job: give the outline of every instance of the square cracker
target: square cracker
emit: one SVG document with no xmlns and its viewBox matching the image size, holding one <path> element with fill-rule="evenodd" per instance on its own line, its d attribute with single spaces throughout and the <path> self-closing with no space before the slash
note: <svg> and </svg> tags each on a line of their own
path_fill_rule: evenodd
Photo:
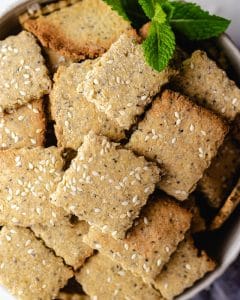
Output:
<svg viewBox="0 0 240 300">
<path fill-rule="evenodd" d="M 154 285 L 161 293 L 165 299 L 172 299 L 176 296 L 180 294 L 187 288 L 192 286 L 195 282 L 201 278 L 207 273 L 215 269 L 216 265 L 214 261 L 210 258 L 207 255 L 203 250 L 199 254 L 199 250 L 194 246 L 194 243 L 191 237 L 187 237 L 178 247 L 177 251 L 173 254 L 168 264 L 164 268 L 160 275 L 156 279 Z"/>
<path fill-rule="evenodd" d="M 0 164 L 1 168 L 0 179 L 0 218 L 1 224 L 11 224 L 27 227 L 36 224 L 54 225 L 56 223 L 58 224 L 63 221 L 64 217 L 67 213 L 62 209 L 55 207 L 50 201 L 50 194 L 57 188 L 57 183 L 61 181 L 63 163 L 60 152 L 56 147 L 44 148 L 38 147 L 31 149 L 24 148 L 15 150 L 12 149 L 0 151 Z"/>
<path fill-rule="evenodd" d="M 232 188 L 234 187 L 236 176 L 240 169 L 240 149 L 238 145 L 236 145 L 230 136 L 227 136 L 222 146 L 220 147 L 216 157 L 212 161 L 210 166 L 205 172 L 203 177 L 199 182 L 198 187 L 201 192 L 205 195 L 209 205 L 216 208 L 219 208 L 230 193 Z"/>
<path fill-rule="evenodd" d="M 109 120 L 104 112 L 98 111 L 94 104 L 87 101 L 83 95 L 77 92 L 78 83 L 83 81 L 88 71 L 92 69 L 93 62 L 89 60 L 79 64 L 71 64 L 68 68 L 62 67 L 60 68 L 54 78 L 55 82 L 50 96 L 50 100 L 52 117 L 56 122 L 55 129 L 59 145 L 68 148 L 78 149 L 81 145 L 83 141 L 84 135 L 88 134 L 91 130 L 97 134 L 101 134 L 106 136 L 113 140 L 121 140 L 125 135 L 123 131 L 116 122 Z M 66 84 L 68 87 L 66 90 Z"/>
<path fill-rule="evenodd" d="M 78 282 L 82 285 L 85 292 L 91 296 L 91 299 L 105 300 L 108 299 L 116 299 L 120 300 L 131 299 L 146 300 L 144 299 L 153 300 L 158 300 L 162 299 L 159 293 L 155 289 L 143 282 L 140 277 L 136 277 L 130 272 L 123 269 L 121 265 L 113 261 L 109 258 L 100 254 L 97 254 L 89 259 L 80 271 L 80 272 L 75 275 Z"/>
<path fill-rule="evenodd" d="M 0 233 L 0 283 L 8 289 L 14 295 L 23 300 L 37 299 L 41 300 L 52 299 L 57 296 L 59 291 L 66 283 L 69 278 L 73 276 L 72 271 L 64 265 L 62 259 L 54 256 L 54 255 L 50 250 L 45 247 L 42 241 L 36 239 L 32 232 L 28 229 L 16 227 L 4 227 Z"/>
<path fill-rule="evenodd" d="M 220 228 L 224 223 L 230 216 L 234 211 L 240 202 L 240 180 L 239 178 L 238 182 L 227 199 L 224 204 L 221 208 L 218 213 L 215 217 L 211 225 L 211 229 L 214 230 Z"/>
<path fill-rule="evenodd" d="M 0 150 L 11 148 L 27 148 L 39 146 L 43 146 L 45 140 L 45 136 L 46 124 L 45 117 L 42 100 L 36 100 L 9 113 L 4 113 L 0 118 Z"/>
<path fill-rule="evenodd" d="M 206 53 L 198 50 L 193 53 L 191 57 L 183 62 L 179 75 L 173 81 L 174 86 L 180 91 L 194 100 L 200 105 L 210 109 L 227 119 L 231 121 L 240 113 L 240 90 L 233 81 L 229 79 L 225 71 L 221 70 L 214 61 L 208 58 Z"/>
<path fill-rule="evenodd" d="M 0 110 L 10 110 L 25 104 L 33 100 L 41 99 L 43 95 L 48 94 L 51 87 L 51 81 L 48 75 L 48 70 L 44 64 L 44 60 L 41 54 L 41 50 L 32 34 L 25 31 L 23 31 L 16 36 L 11 36 L 0 42 L 0 91 L 1 89 L 0 98 Z"/>
<path fill-rule="evenodd" d="M 82 146 L 79 148 L 77 156 L 72 162 L 69 169 L 65 172 L 62 182 L 58 185 L 56 193 L 52 197 L 55 204 L 63 208 L 67 211 L 92 224 L 101 229 L 104 228 L 106 232 L 110 232 L 115 238 L 124 238 L 126 230 L 130 228 L 135 218 L 138 217 L 141 207 L 145 205 L 150 194 L 154 191 L 156 182 L 159 182 L 159 169 L 152 163 L 147 162 L 144 158 L 135 156 L 132 151 L 122 148 L 117 144 L 109 142 L 107 138 L 90 133 L 89 135 L 85 136 Z"/>
<path fill-rule="evenodd" d="M 83 242 L 83 236 L 88 233 L 89 226 L 86 222 L 80 221 L 75 224 L 71 224 L 67 219 L 63 224 L 53 226 L 35 225 L 31 227 L 36 236 L 40 238 L 45 242 L 46 246 L 54 250 L 57 256 L 62 257 L 66 263 L 74 268 L 75 270 L 82 266 L 87 257 L 92 256 L 93 250 Z"/>
<path fill-rule="evenodd" d="M 163 93 L 161 97 L 156 98 L 151 109 L 147 112 L 145 117 L 131 137 L 128 147 L 137 153 L 143 155 L 149 159 L 158 161 L 162 165 L 165 170 L 165 175 L 159 183 L 159 187 L 167 193 L 179 200 L 183 200 L 187 199 L 189 194 L 195 189 L 197 183 L 202 177 L 204 172 L 208 167 L 212 159 L 216 154 L 219 147 L 222 143 L 228 129 L 227 125 L 213 113 L 192 103 L 189 99 L 177 93 L 168 90 Z"/>
<path fill-rule="evenodd" d="M 106 113 L 110 119 L 115 120 L 123 129 L 129 129 L 136 120 L 136 117 L 144 112 L 146 105 L 150 103 L 152 99 L 160 90 L 162 86 L 168 82 L 170 75 L 174 72 L 167 68 L 161 72 L 154 71 L 146 62 L 141 45 L 137 44 L 133 37 L 123 34 L 111 47 L 108 52 L 104 54 L 94 66 L 92 70 L 86 75 L 86 80 L 80 83 L 78 90 L 83 92 L 87 100 L 95 104 L 98 109 Z"/>
<path fill-rule="evenodd" d="M 65 56 L 75 60 L 82 60 L 86 58 L 94 58 L 104 53 L 118 38 L 123 32 L 135 32 L 132 28 L 130 22 L 125 20 L 114 11 L 102 0 L 83 0 L 71 6 L 60 9 L 49 14 L 40 16 L 37 18 L 20 18 L 23 27 L 37 36 L 44 47 L 49 48 L 58 52 Z M 54 11 L 54 6 L 52 8 Z"/>
<path fill-rule="evenodd" d="M 84 241 L 93 248 L 112 259 L 137 276 L 141 276 L 147 283 L 155 278 L 160 272 L 165 263 L 169 260 L 170 256 L 176 249 L 179 242 L 183 240 L 185 232 L 190 228 L 191 220 L 191 214 L 174 202 L 170 200 L 170 197 L 162 196 L 150 202 L 143 208 L 139 219 L 135 223 L 134 227 L 131 228 L 124 240 L 115 240 L 108 234 L 103 233 L 94 227 L 91 227 L 88 234 L 84 237 Z"/>
</svg>

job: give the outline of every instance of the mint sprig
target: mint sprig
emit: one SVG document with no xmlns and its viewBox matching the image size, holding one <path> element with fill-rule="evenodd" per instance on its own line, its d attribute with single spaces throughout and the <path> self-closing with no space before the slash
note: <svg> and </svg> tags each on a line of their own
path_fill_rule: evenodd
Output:
<svg viewBox="0 0 240 300">
<path fill-rule="evenodd" d="M 151 25 L 148 36 L 142 45 L 144 50 L 144 54 L 147 61 L 151 67 L 158 71 L 165 69 L 174 54 L 175 47 L 175 33 L 181 33 L 191 40 L 202 40 L 218 36 L 228 28 L 230 21 L 215 15 L 211 15 L 206 11 L 203 10 L 199 5 L 192 3 L 187 3 L 182 1 L 160 0 L 103 0 L 107 3 L 122 16 L 126 19 L 130 20 L 135 28 L 139 29 L 142 24 L 148 21 L 151 21 Z"/>
</svg>

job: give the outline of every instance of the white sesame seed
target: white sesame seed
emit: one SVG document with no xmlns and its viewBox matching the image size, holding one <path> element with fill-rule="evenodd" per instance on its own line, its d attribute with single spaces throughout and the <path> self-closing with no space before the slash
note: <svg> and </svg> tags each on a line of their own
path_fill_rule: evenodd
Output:
<svg viewBox="0 0 240 300">
<path fill-rule="evenodd" d="M 30 140 L 33 145 L 35 145 L 37 143 L 36 140 L 31 138 Z"/>
<path fill-rule="evenodd" d="M 144 217 L 144 222 L 147 226 L 149 223 L 147 217 Z"/>
<path fill-rule="evenodd" d="M 189 129 L 190 129 L 191 132 L 193 132 L 195 128 L 193 124 L 191 124 Z"/>
<path fill-rule="evenodd" d="M 95 243 L 95 248 L 97 249 L 101 249 L 101 245 L 99 243 Z"/>
<path fill-rule="evenodd" d="M 94 212 L 96 213 L 100 213 L 101 211 L 101 209 L 99 208 L 94 208 Z"/>
<path fill-rule="evenodd" d="M 170 250 L 168 246 L 166 246 L 165 249 L 165 250 L 168 254 Z"/>
<path fill-rule="evenodd" d="M 133 203 L 136 203 L 138 201 L 138 197 L 139 196 L 135 195 L 132 200 Z"/>
<path fill-rule="evenodd" d="M 179 119 L 179 116 L 180 118 L 179 112 L 174 112 L 174 114 L 175 118 Z"/>
<path fill-rule="evenodd" d="M 125 250 L 129 250 L 129 245 L 125 243 L 124 246 Z"/>
<path fill-rule="evenodd" d="M 179 119 L 177 119 L 176 124 L 177 126 L 181 124 L 181 120 Z"/>
<path fill-rule="evenodd" d="M 161 265 L 162 261 L 163 260 L 159 259 L 157 261 L 157 266 L 159 267 Z"/>
<path fill-rule="evenodd" d="M 121 205 L 126 206 L 129 204 L 128 201 L 123 201 L 121 204 Z"/>
<path fill-rule="evenodd" d="M 137 258 L 137 254 L 135 252 L 131 257 L 132 261 L 133 260 Z"/>
<path fill-rule="evenodd" d="M 7 235 L 5 236 L 7 241 L 11 241 L 12 237 L 11 239 L 11 236 Z"/>
<path fill-rule="evenodd" d="M 190 264 L 186 264 L 185 267 L 187 270 L 191 270 L 191 265 Z"/>
<path fill-rule="evenodd" d="M 171 141 L 172 144 L 175 144 L 176 142 L 176 138 L 173 138 Z"/>
<path fill-rule="evenodd" d="M 206 132 L 202 130 L 201 129 L 201 134 L 204 136 L 206 136 Z"/>
<path fill-rule="evenodd" d="M 141 100 L 144 101 L 147 99 L 147 95 L 143 95 L 142 97 L 141 95 Z"/>
<path fill-rule="evenodd" d="M 235 105 L 237 103 L 238 99 L 236 98 L 235 97 L 232 101 L 232 105 Z"/>
<path fill-rule="evenodd" d="M 19 91 L 20 95 L 22 96 L 26 96 L 26 92 L 24 91 Z"/>
<path fill-rule="evenodd" d="M 93 82 L 95 85 L 98 85 L 99 83 L 98 79 L 94 79 Z"/>
</svg>

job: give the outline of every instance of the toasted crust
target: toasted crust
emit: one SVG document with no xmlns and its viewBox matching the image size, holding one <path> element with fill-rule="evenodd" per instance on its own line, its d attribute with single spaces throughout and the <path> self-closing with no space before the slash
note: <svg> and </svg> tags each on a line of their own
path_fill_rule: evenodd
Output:
<svg viewBox="0 0 240 300">
<path fill-rule="evenodd" d="M 152 107 L 147 113 L 145 117 L 131 137 L 128 147 L 137 153 L 143 155 L 149 159 L 158 161 L 163 166 L 166 174 L 159 183 L 159 187 L 166 192 L 179 200 L 183 200 L 187 199 L 189 194 L 195 189 L 197 183 L 210 164 L 211 160 L 216 154 L 219 147 L 222 143 L 225 136 L 228 131 L 228 126 L 218 117 L 211 112 L 194 104 L 187 98 L 177 93 L 167 90 L 159 97 L 154 102 Z"/>
<path fill-rule="evenodd" d="M 113 261 L 109 258 L 100 254 L 97 254 L 88 260 L 87 262 L 81 270 L 76 276 L 77 281 L 82 284 L 84 291 L 91 296 L 92 300 L 96 298 L 100 300 L 113 299 L 117 299 L 121 300 L 128 299 L 134 299 L 143 300 L 147 299 L 152 300 L 162 300 L 160 294 L 149 285 L 145 284 L 140 277 L 135 277 L 131 272 L 123 270 L 122 266 Z"/>
<path fill-rule="evenodd" d="M 52 299 L 56 297 L 59 291 L 66 283 L 69 278 L 73 276 L 72 271 L 64 265 L 62 259 L 54 256 L 52 252 L 43 245 L 42 241 L 36 239 L 32 232 L 28 229 L 16 227 L 5 227 L 1 230 L 0 237 L 0 263 L 1 261 L 0 283 L 4 285 L 12 294 L 23 300 L 36 299 Z"/>
<path fill-rule="evenodd" d="M 41 99 L 44 95 L 49 93 L 51 86 L 51 82 L 48 76 L 48 71 L 44 64 L 44 60 L 41 54 L 41 50 L 32 34 L 23 31 L 16 36 L 11 36 L 0 42 L 0 62 L 1 66 L 0 71 L 0 110 L 2 111 L 14 109 L 31 101 Z"/>
<path fill-rule="evenodd" d="M 195 248 L 192 238 L 188 238 L 180 244 L 176 252 L 174 253 L 169 262 L 161 273 L 156 279 L 154 284 L 157 289 L 159 289 L 164 298 L 169 300 L 180 294 L 187 288 L 191 286 L 198 280 L 203 277 L 206 273 L 211 271 L 215 269 L 216 265 L 214 261 L 208 257 L 206 253 L 202 250 L 200 255 L 197 248 Z"/>
<path fill-rule="evenodd" d="M 235 183 L 236 176 L 240 168 L 240 148 L 235 144 L 230 136 L 227 136 L 223 144 L 220 148 L 216 156 L 213 160 L 209 168 L 205 172 L 203 177 L 199 183 L 199 189 L 206 197 L 209 205 L 216 208 L 219 208 L 230 193 Z"/>
<path fill-rule="evenodd" d="M 123 129 L 128 129 L 136 122 L 136 117 L 144 112 L 144 108 L 151 102 L 153 97 L 158 93 L 163 85 L 167 83 L 171 74 L 176 72 L 168 68 L 162 72 L 158 72 L 152 69 L 146 62 L 141 45 L 138 44 L 132 36 L 124 34 L 119 38 L 117 42 L 112 45 L 108 52 L 104 54 L 94 66 L 92 70 L 86 75 L 86 80 L 79 84 L 79 91 L 83 90 L 83 93 L 87 100 L 95 104 L 98 109 L 106 113 L 109 118 L 116 121 Z"/>
<path fill-rule="evenodd" d="M 214 219 L 211 225 L 211 229 L 214 230 L 220 228 L 224 223 L 230 216 L 234 211 L 240 202 L 240 179 L 232 191 L 230 195 L 220 210 L 217 215 Z"/>
<path fill-rule="evenodd" d="M 42 100 L 37 100 L 7 114 L 5 112 L 0 118 L 0 148 L 1 150 L 5 149 L 14 148 L 14 149 L 27 147 L 28 148 L 40 146 L 43 146 L 45 139 L 45 134 L 46 126 L 45 117 Z"/>
<path fill-rule="evenodd" d="M 103 233 L 95 228 L 91 227 L 88 234 L 84 237 L 84 241 L 92 247 L 116 262 L 121 264 L 124 268 L 132 272 L 137 276 L 141 276 L 145 282 L 151 282 L 160 272 L 165 264 L 169 259 L 171 254 L 176 250 L 178 243 L 184 239 L 185 232 L 190 228 L 191 220 L 191 214 L 168 198 L 164 196 L 151 202 L 143 208 L 140 218 L 136 222 L 135 226 L 128 232 L 127 237 L 123 240 L 115 240 L 110 235 Z"/>
<path fill-rule="evenodd" d="M 53 196 L 54 203 L 67 211 L 92 224 L 99 228 L 106 228 L 106 231 L 111 233 L 117 238 L 124 238 L 126 230 L 131 227 L 133 221 L 139 214 L 141 207 L 145 205 L 149 195 L 155 190 L 155 184 L 159 179 L 159 169 L 153 164 L 148 162 L 142 157 L 137 157 L 129 150 L 118 148 L 118 144 L 111 143 L 104 137 L 91 134 L 85 136 L 83 145 L 79 148 L 77 157 L 73 160 L 69 169 L 65 172 L 62 182 L 58 185 L 56 193 Z"/>
<path fill-rule="evenodd" d="M 118 38 L 123 32 L 131 32 L 132 34 L 136 34 L 132 28 L 130 22 L 126 21 L 101 0 L 84 0 L 78 2 L 71 6 L 65 7 L 48 15 L 33 19 L 22 20 L 22 24 L 25 29 L 33 33 L 40 41 L 44 47 L 54 50 L 69 58 L 76 60 L 81 60 L 87 58 L 94 58 L 104 53 Z"/>
<path fill-rule="evenodd" d="M 76 223 L 78 224 L 71 225 L 71 223 L 66 220 L 63 224 L 52 226 L 35 225 L 31 227 L 36 236 L 41 238 L 49 248 L 53 249 L 57 256 L 62 257 L 66 263 L 74 268 L 75 270 L 82 266 L 87 257 L 91 256 L 93 254 L 93 250 L 85 244 L 82 240 L 83 236 L 88 233 L 88 224 L 83 221 Z"/>
<path fill-rule="evenodd" d="M 113 140 L 117 141 L 125 137 L 124 131 L 120 128 L 116 122 L 109 120 L 104 112 L 101 112 L 96 109 L 95 105 L 87 101 L 83 95 L 77 92 L 78 83 L 84 80 L 87 73 L 91 69 L 94 62 L 89 60 L 79 64 L 71 64 L 68 68 L 62 67 L 60 68 L 54 78 L 55 82 L 53 89 L 50 95 L 50 100 L 52 117 L 56 122 L 55 129 L 58 141 L 58 145 L 63 147 L 77 149 L 81 146 L 84 136 L 91 131 L 95 132 L 97 134 L 102 134 Z M 68 87 L 66 90 L 66 84 Z"/>
<path fill-rule="evenodd" d="M 42 224 L 51 225 L 58 224 L 64 220 L 64 216 L 68 214 L 61 209 L 56 207 L 50 203 L 50 195 L 56 188 L 57 184 L 61 179 L 63 163 L 59 150 L 54 147 L 44 149 L 38 147 L 33 149 L 28 149 L 8 150 L 0 151 L 0 164 L 2 169 L 0 175 L 0 209 L 1 213 L 0 220 L 0 224 L 10 224 L 27 227 L 36 224 Z"/>
<path fill-rule="evenodd" d="M 174 81 L 174 85 L 179 91 L 195 100 L 198 104 L 210 109 L 227 119 L 227 120 L 232 121 L 240 111 L 240 90 L 233 81 L 228 78 L 225 71 L 221 70 L 216 64 L 216 63 L 208 58 L 206 53 L 202 51 L 195 51 L 192 55 L 192 57 L 184 61 L 180 72 Z"/>
</svg>

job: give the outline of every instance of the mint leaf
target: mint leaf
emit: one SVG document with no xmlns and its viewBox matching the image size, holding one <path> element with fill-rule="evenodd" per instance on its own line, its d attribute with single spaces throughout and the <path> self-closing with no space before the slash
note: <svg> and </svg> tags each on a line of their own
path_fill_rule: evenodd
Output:
<svg viewBox="0 0 240 300">
<path fill-rule="evenodd" d="M 165 23 L 161 24 L 154 22 L 152 22 L 150 29 L 149 34 L 147 38 L 143 43 L 144 55 L 146 60 L 151 67 L 158 71 L 161 71 L 168 65 L 169 61 L 173 56 L 175 49 L 175 38 L 174 34 L 169 25 Z"/>
<path fill-rule="evenodd" d="M 157 4 L 161 5 L 169 0 L 139 0 L 140 5 L 142 6 L 143 10 L 149 19 L 153 19 L 153 18 L 155 14 L 156 3 Z"/>
<path fill-rule="evenodd" d="M 196 4 L 192 3 L 187 3 L 178 1 L 171 2 L 171 5 L 174 9 L 172 12 L 172 15 L 169 21 L 173 29 L 183 34 L 191 40 L 200 40 L 218 36 L 228 28 L 230 21 L 218 16 L 211 15 L 206 11 L 202 10 L 201 7 Z"/>
<path fill-rule="evenodd" d="M 153 18 L 152 21 L 154 21 L 161 24 L 161 23 L 165 23 L 166 21 L 167 16 L 166 14 L 159 3 L 156 3 L 155 9 L 155 13 Z"/>
<path fill-rule="evenodd" d="M 129 20 L 128 16 L 125 10 L 125 8 L 123 4 L 123 1 L 121 0 L 102 0 L 105 2 L 110 6 L 111 6 L 112 9 L 118 12 L 118 14 L 124 18 L 125 20 Z"/>
</svg>

